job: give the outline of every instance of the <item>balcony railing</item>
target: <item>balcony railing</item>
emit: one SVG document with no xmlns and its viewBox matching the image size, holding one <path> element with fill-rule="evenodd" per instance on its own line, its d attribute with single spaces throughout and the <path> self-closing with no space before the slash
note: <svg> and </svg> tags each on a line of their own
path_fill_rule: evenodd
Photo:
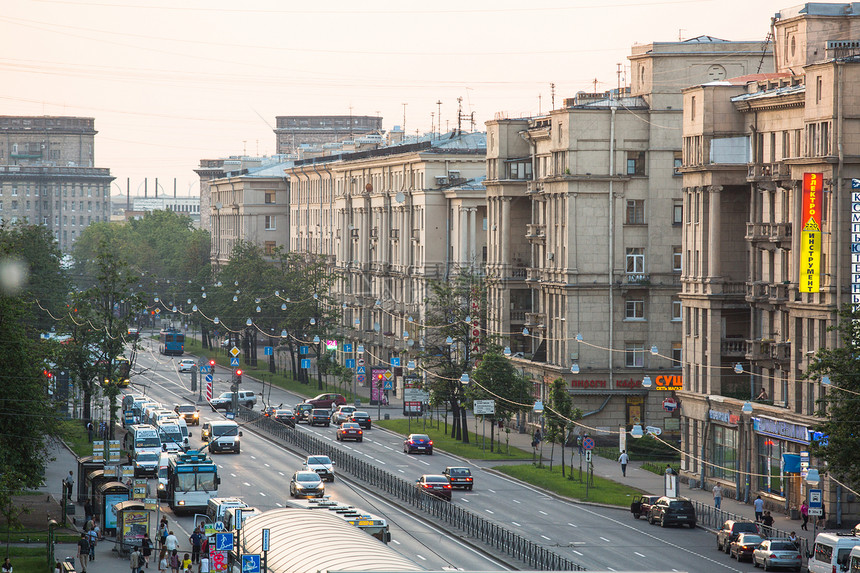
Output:
<svg viewBox="0 0 860 573">
<path fill-rule="evenodd" d="M 518 322 L 520 323 L 525 322 L 526 318 L 526 310 L 510 310 L 510 322 Z"/>
<path fill-rule="evenodd" d="M 526 282 L 539 282 L 541 279 L 542 271 L 538 268 L 530 267 L 526 269 Z"/>
<path fill-rule="evenodd" d="M 778 303 L 788 300 L 789 284 L 778 283 L 780 284 L 772 284 L 768 285 L 768 298 L 771 302 Z"/>
<path fill-rule="evenodd" d="M 740 358 L 745 356 L 747 351 L 747 342 L 745 339 L 737 338 L 723 338 L 721 341 L 721 356 L 729 358 Z"/>
<path fill-rule="evenodd" d="M 542 183 L 535 181 L 529 181 L 526 185 L 526 194 L 535 194 L 540 193 L 543 189 Z"/>
<path fill-rule="evenodd" d="M 546 323 L 546 313 L 539 313 L 525 312 L 525 325 L 532 327 L 544 327 Z"/>
<path fill-rule="evenodd" d="M 544 244 L 546 239 L 546 234 L 545 232 L 546 226 L 542 224 L 527 224 L 527 228 L 526 237 L 533 243 Z"/>
<path fill-rule="evenodd" d="M 776 341 L 771 339 L 746 340 L 747 346 L 746 358 L 755 362 L 778 363 L 784 364 L 791 361 L 791 343 L 786 341 Z"/>
<path fill-rule="evenodd" d="M 747 283 L 746 288 L 747 286 L 746 298 L 747 302 L 758 302 L 768 300 L 769 294 L 769 284 L 764 282 L 754 282 L 752 283 Z"/>
</svg>

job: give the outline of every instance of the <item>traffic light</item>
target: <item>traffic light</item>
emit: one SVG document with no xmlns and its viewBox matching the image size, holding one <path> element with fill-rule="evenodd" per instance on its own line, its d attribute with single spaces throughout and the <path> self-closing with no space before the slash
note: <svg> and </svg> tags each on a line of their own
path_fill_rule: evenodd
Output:
<svg viewBox="0 0 860 573">
<path fill-rule="evenodd" d="M 238 368 L 234 370 L 233 375 L 233 382 L 236 386 L 237 385 L 241 384 L 242 380 L 242 373 L 243 373 L 241 369 Z"/>
<path fill-rule="evenodd" d="M 214 359 L 210 359 L 209 361 L 209 365 L 212 369 L 213 368 L 216 366 L 216 362 Z"/>
</svg>

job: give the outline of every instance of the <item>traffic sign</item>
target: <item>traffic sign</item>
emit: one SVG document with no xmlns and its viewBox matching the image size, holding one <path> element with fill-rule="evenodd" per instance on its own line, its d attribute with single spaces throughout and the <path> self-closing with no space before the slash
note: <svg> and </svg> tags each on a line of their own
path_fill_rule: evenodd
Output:
<svg viewBox="0 0 860 573">
<path fill-rule="evenodd" d="M 818 508 L 822 507 L 822 489 L 809 489 L 809 508 Z"/>
<path fill-rule="evenodd" d="M 346 359 L 345 362 L 345 367 L 351 369 L 355 368 L 355 359 Z"/>
<path fill-rule="evenodd" d="M 260 573 L 261 569 L 260 564 L 260 554 L 243 554 L 242 557 L 242 573 Z"/>
<path fill-rule="evenodd" d="M 237 347 L 233 346 L 230 350 L 229 353 L 234 357 L 238 356 L 240 353 L 239 349 Z"/>
<path fill-rule="evenodd" d="M 359 367 L 363 367 L 365 366 L 365 362 L 363 358 L 358 358 L 357 361 L 357 363 Z"/>
<path fill-rule="evenodd" d="M 357 348 L 356 352 L 359 354 L 363 354 L 365 350 L 363 345 L 359 345 Z"/>
<path fill-rule="evenodd" d="M 393 388 L 393 384 L 391 380 L 385 380 L 384 385 L 384 390 L 392 390 Z"/>
<path fill-rule="evenodd" d="M 270 529 L 266 528 L 262 530 L 262 549 L 264 552 L 269 550 L 270 540 Z"/>
<path fill-rule="evenodd" d="M 232 357 L 230 362 L 230 366 L 233 367 L 238 367 L 239 365 L 239 359 L 236 357 Z"/>
<path fill-rule="evenodd" d="M 493 415 L 495 412 L 495 400 L 473 400 L 473 413 L 476 415 Z"/>
<path fill-rule="evenodd" d="M 386 370 L 383 375 L 386 380 L 391 380 L 391 379 L 393 376 L 392 372 L 390 370 Z"/>
<path fill-rule="evenodd" d="M 344 343 L 343 347 L 343 351 L 347 353 L 349 353 L 353 352 L 353 345 L 350 343 Z"/>
<path fill-rule="evenodd" d="M 668 397 L 662 401 L 662 406 L 665 411 L 669 412 L 673 412 L 677 409 L 678 405 L 677 401 L 672 397 Z"/>
<path fill-rule="evenodd" d="M 366 380 L 365 374 L 357 374 L 356 379 L 356 383 L 359 384 L 364 384 Z"/>
<path fill-rule="evenodd" d="M 216 542 L 215 546 L 217 551 L 232 551 L 234 546 L 232 533 L 216 533 Z"/>
<path fill-rule="evenodd" d="M 364 360 L 360 360 L 358 361 L 359 365 L 356 370 L 358 374 L 366 374 L 366 369 L 364 365 L 362 364 Z"/>
<path fill-rule="evenodd" d="M 210 366 L 207 364 L 203 364 L 199 366 L 199 372 L 202 374 L 208 374 L 210 371 Z"/>
<path fill-rule="evenodd" d="M 536 413 L 541 413 L 545 410 L 543 406 L 542 401 L 539 400 L 534 402 L 533 411 Z"/>
<path fill-rule="evenodd" d="M 309 359 L 301 359 L 301 363 L 300 367 L 304 369 L 310 369 L 311 367 L 311 360 Z"/>
<path fill-rule="evenodd" d="M 300 346 L 299 351 L 300 355 L 307 355 L 309 352 L 309 347 L 307 346 Z"/>
<path fill-rule="evenodd" d="M 583 439 L 582 444 L 584 450 L 588 451 L 592 450 L 595 446 L 595 443 L 592 437 L 587 437 Z"/>
<path fill-rule="evenodd" d="M 273 354 L 273 347 L 271 346 L 265 346 L 264 349 L 264 355 L 267 356 L 272 356 Z"/>
<path fill-rule="evenodd" d="M 207 374 L 205 377 L 205 381 L 209 383 L 211 383 L 213 380 L 213 375 L 211 374 Z"/>
<path fill-rule="evenodd" d="M 591 463 L 592 461 L 592 449 L 591 451 L 590 449 L 585 451 L 585 460 L 587 463 Z"/>
<path fill-rule="evenodd" d="M 391 357 L 390 361 L 392 367 L 400 367 L 401 363 L 401 359 L 398 357 Z"/>
</svg>

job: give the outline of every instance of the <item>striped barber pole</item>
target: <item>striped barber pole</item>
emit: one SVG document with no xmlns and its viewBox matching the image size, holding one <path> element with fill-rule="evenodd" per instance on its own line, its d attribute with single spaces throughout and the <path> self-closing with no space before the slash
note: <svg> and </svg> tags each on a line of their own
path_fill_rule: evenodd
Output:
<svg viewBox="0 0 860 573">
<path fill-rule="evenodd" d="M 206 393 L 206 397 L 207 401 L 211 401 L 212 397 L 213 389 L 213 382 L 209 381 L 211 382 L 207 382 Z"/>
</svg>

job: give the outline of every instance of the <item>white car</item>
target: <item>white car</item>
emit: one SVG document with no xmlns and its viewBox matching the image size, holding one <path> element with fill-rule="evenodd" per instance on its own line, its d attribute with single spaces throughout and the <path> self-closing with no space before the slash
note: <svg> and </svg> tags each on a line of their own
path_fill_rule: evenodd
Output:
<svg viewBox="0 0 860 573">
<path fill-rule="evenodd" d="M 334 463 L 328 456 L 320 455 L 308 456 L 303 465 L 302 470 L 313 471 L 324 481 L 334 482 L 334 474 L 333 467 Z"/>
<path fill-rule="evenodd" d="M 196 365 L 196 361 L 192 359 L 181 359 L 178 365 L 178 372 L 191 372 Z"/>
</svg>

